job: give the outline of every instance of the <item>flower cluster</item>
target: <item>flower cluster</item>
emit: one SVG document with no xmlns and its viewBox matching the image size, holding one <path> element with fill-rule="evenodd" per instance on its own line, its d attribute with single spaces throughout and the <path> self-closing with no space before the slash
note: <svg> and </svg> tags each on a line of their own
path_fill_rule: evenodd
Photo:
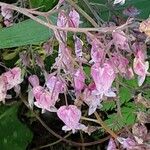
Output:
<svg viewBox="0 0 150 150">
<path fill-rule="evenodd" d="M 18 67 L 16 67 L 4 73 L 0 76 L 0 101 L 1 101 L 5 102 L 5 98 L 9 98 L 9 95 L 7 95 L 7 90 L 9 90 L 13 88 L 17 88 L 17 87 L 23 80 L 21 76 L 21 69 Z"/>
</svg>

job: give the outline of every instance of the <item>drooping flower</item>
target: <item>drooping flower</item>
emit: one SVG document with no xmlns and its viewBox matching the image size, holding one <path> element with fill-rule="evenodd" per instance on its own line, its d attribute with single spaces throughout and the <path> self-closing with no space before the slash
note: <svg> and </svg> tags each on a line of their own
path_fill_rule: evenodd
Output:
<svg viewBox="0 0 150 150">
<path fill-rule="evenodd" d="M 23 80 L 21 76 L 21 69 L 18 67 L 16 67 L 12 69 L 11 70 L 4 73 L 3 75 L 5 78 L 5 82 L 7 89 L 8 90 L 16 86 L 22 82 Z"/>
<path fill-rule="evenodd" d="M 147 74 L 149 74 L 148 72 L 149 66 L 149 62 L 144 60 L 146 59 L 146 53 L 141 44 L 136 43 L 132 46 L 136 49 L 134 50 L 135 52 L 135 57 L 133 63 L 133 67 L 134 71 L 138 76 L 138 84 L 140 87 L 143 83 L 145 79 Z"/>
<path fill-rule="evenodd" d="M 73 59 L 71 52 L 71 48 L 67 47 L 65 44 L 61 43 L 60 42 L 59 49 L 59 53 L 57 59 L 56 57 L 55 62 L 53 66 L 53 67 L 58 69 L 59 68 L 63 69 L 65 72 L 69 72 L 72 73 L 74 72 L 74 68 Z"/>
<path fill-rule="evenodd" d="M 13 21 L 13 10 L 9 9 L 5 6 L 1 6 L 1 14 L 4 18 L 4 23 L 6 26 L 7 27 L 11 26 Z"/>
<path fill-rule="evenodd" d="M 81 117 L 81 111 L 74 105 L 71 105 L 67 106 L 62 106 L 58 109 L 57 114 L 60 119 L 65 123 L 65 126 L 62 127 L 62 130 L 67 131 L 73 130 L 72 131 L 74 134 L 76 130 L 79 130 L 85 128 L 85 126 L 83 124 L 79 123 L 79 121 Z"/>
<path fill-rule="evenodd" d="M 83 100 L 89 107 L 88 115 L 89 115 L 93 114 L 96 110 L 96 109 L 101 107 L 102 106 L 101 103 L 101 96 L 99 95 L 92 94 L 94 93 L 92 92 L 96 90 L 96 87 L 94 83 L 92 83 L 86 88 L 85 89 L 83 93 Z"/>
<path fill-rule="evenodd" d="M 109 62 L 112 66 L 115 71 L 115 73 L 120 73 L 122 76 L 127 78 L 130 79 L 134 76 L 133 71 L 131 67 L 129 67 L 129 63 L 128 59 L 124 57 L 124 56 L 120 54 L 114 53 L 113 55 L 109 60 Z"/>
<path fill-rule="evenodd" d="M 102 63 L 103 62 L 105 58 L 105 53 L 106 55 L 103 44 L 97 39 L 95 37 L 93 40 L 92 38 L 91 45 L 92 45 L 91 52 L 91 58 L 92 58 L 91 62 L 98 63 Z"/>
<path fill-rule="evenodd" d="M 83 69 L 80 68 L 76 70 L 74 76 L 74 86 L 75 90 L 81 92 L 82 88 L 83 89 L 85 85 L 85 75 Z"/>
<path fill-rule="evenodd" d="M 80 20 L 80 16 L 78 12 L 74 9 L 72 9 L 69 13 L 69 18 L 68 23 L 69 27 L 74 27 L 75 28 L 79 27 Z"/>
<path fill-rule="evenodd" d="M 57 26 L 60 27 L 68 27 L 68 19 L 65 13 L 65 11 L 60 11 L 58 15 L 57 22 Z M 55 33 L 55 35 L 56 39 L 60 42 L 58 43 L 62 43 L 66 42 L 67 38 L 67 32 L 65 31 L 56 30 Z"/>
<path fill-rule="evenodd" d="M 33 87 L 39 86 L 39 79 L 37 75 L 31 75 L 31 77 L 30 75 L 28 79 L 30 83 Z"/>
<path fill-rule="evenodd" d="M 113 41 L 114 41 L 114 45 L 118 48 L 123 50 L 130 51 L 129 44 L 128 45 L 128 40 L 124 32 L 122 31 L 116 31 L 112 33 Z"/>
<path fill-rule="evenodd" d="M 52 93 L 54 99 L 55 95 L 57 98 L 55 99 L 59 99 L 58 98 L 59 93 L 63 93 L 65 91 L 65 87 L 66 87 L 64 82 L 57 77 L 53 75 L 50 74 L 47 78 L 46 85 L 50 93 Z"/>
<path fill-rule="evenodd" d="M 95 95 L 97 92 L 97 95 L 101 94 L 103 97 L 103 94 L 107 96 L 107 95 L 111 96 L 115 96 L 115 94 L 111 89 L 112 84 L 115 78 L 115 73 L 113 67 L 108 63 L 104 63 L 103 66 L 102 65 L 101 67 L 99 63 L 95 63 L 91 68 L 91 74 L 93 79 L 96 86 L 97 91 L 96 91 Z"/>
<path fill-rule="evenodd" d="M 109 141 L 108 145 L 107 150 L 117 150 L 116 145 L 113 139 L 111 138 Z"/>
<path fill-rule="evenodd" d="M 114 4 L 113 2 L 114 6 L 115 4 L 119 4 L 123 5 L 125 2 L 125 0 L 114 0 Z"/>
<path fill-rule="evenodd" d="M 5 82 L 5 77 L 1 75 L 0 78 L 0 102 L 3 101 L 1 102 L 5 102 L 6 95 L 7 91 L 7 88 Z"/>
<path fill-rule="evenodd" d="M 45 89 L 41 86 L 37 86 L 33 88 L 33 94 L 35 98 L 36 101 L 34 102 L 35 106 L 39 107 L 37 108 L 42 108 L 42 111 L 48 110 L 49 111 L 53 111 L 55 109 L 56 112 L 55 106 L 54 108 L 56 101 L 57 100 L 53 99 L 52 95 L 49 91 Z"/>
<path fill-rule="evenodd" d="M 83 43 L 81 39 L 76 36 L 74 36 L 75 44 L 75 53 L 77 58 L 81 58 L 83 56 L 82 51 Z"/>
<path fill-rule="evenodd" d="M 137 143 L 132 139 L 128 137 L 128 138 L 117 137 L 119 138 L 117 139 L 120 143 L 121 145 L 122 143 L 123 148 L 127 149 L 128 150 L 132 150 L 136 147 L 134 146 L 137 146 Z"/>
<path fill-rule="evenodd" d="M 123 14 L 129 17 L 134 17 L 140 14 L 140 11 L 135 7 L 132 6 L 127 8 L 123 11 Z"/>
</svg>

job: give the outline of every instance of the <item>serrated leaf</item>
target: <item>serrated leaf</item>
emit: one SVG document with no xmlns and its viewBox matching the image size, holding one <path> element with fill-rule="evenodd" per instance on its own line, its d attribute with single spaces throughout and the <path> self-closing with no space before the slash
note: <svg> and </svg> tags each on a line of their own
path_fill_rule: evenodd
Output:
<svg viewBox="0 0 150 150">
<path fill-rule="evenodd" d="M 119 97 L 121 105 L 131 100 L 132 96 L 131 91 L 128 89 L 124 87 L 121 87 L 119 90 Z"/>
<path fill-rule="evenodd" d="M 12 105 L 14 106 L 0 106 L 0 141 L 0 149 L 3 150 L 13 150 L 11 149 L 20 150 L 25 150 L 27 146 L 31 141 L 32 137 L 33 136 L 31 131 L 27 128 L 27 126 L 23 124 L 19 121 L 17 117 L 17 113 L 19 105 L 17 104 Z"/>
<path fill-rule="evenodd" d="M 30 44 L 37 44 L 41 42 L 43 42 L 47 40 L 51 37 L 52 37 L 53 33 L 52 31 L 43 25 L 40 24 L 30 19 L 27 20 L 16 24 L 8 28 L 6 28 L 0 29 L 0 49 L 5 48 L 10 48 L 15 47 L 22 46 Z M 57 22 L 56 21 L 56 16 L 52 16 L 50 17 L 53 23 Z"/>
<path fill-rule="evenodd" d="M 114 109 L 116 106 L 114 101 L 109 101 L 111 102 L 108 101 L 106 102 L 102 102 L 102 106 L 104 106 L 100 109 L 103 111 L 106 111 Z"/>
</svg>

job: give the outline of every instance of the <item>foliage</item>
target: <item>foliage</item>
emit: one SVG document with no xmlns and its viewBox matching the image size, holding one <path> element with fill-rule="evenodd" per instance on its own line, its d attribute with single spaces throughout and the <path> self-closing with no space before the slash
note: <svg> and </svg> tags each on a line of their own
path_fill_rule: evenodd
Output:
<svg viewBox="0 0 150 150">
<path fill-rule="evenodd" d="M 0 106 L 0 132 L 1 130 L 0 139 L 0 148 L 4 150 L 11 150 L 13 146 L 16 150 L 25 150 L 27 146 L 31 141 L 33 136 L 32 133 L 28 127 L 20 122 L 18 119 L 18 110 L 19 104 L 14 104 L 10 106 L 3 106 L 5 105 Z"/>
</svg>

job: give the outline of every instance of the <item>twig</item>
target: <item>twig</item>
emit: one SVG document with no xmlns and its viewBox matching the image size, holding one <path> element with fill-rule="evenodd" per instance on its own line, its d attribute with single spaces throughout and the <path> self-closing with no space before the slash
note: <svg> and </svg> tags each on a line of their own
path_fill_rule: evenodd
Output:
<svg viewBox="0 0 150 150">
<path fill-rule="evenodd" d="M 113 138 L 117 139 L 118 138 L 117 134 L 112 131 L 102 120 L 96 111 L 95 110 L 94 114 L 97 119 L 99 123 L 102 127 L 102 128 L 106 130 L 106 132 L 108 132 Z"/>
<path fill-rule="evenodd" d="M 122 30 L 129 27 L 131 23 L 132 22 L 128 23 L 128 22 L 118 27 L 103 27 L 97 28 L 99 27 L 91 28 L 80 28 L 64 27 L 59 27 L 55 25 L 49 24 L 51 23 L 46 22 L 43 20 L 31 14 L 32 13 L 26 10 L 28 9 L 18 7 L 11 4 L 7 4 L 2 2 L 0 2 L 0 6 L 4 6 L 8 8 L 9 9 L 11 9 L 19 12 L 27 16 L 33 20 L 51 29 L 55 31 L 56 30 L 68 31 L 76 33 L 77 32 L 79 32 L 87 34 L 87 33 L 92 31 L 95 32 L 93 31 L 97 32 L 96 31 L 104 33 L 112 33 L 114 31 L 118 30 Z M 131 26 L 135 26 L 133 25 L 135 24 L 131 25 Z M 93 25 L 96 26 L 98 25 Z"/>
</svg>

